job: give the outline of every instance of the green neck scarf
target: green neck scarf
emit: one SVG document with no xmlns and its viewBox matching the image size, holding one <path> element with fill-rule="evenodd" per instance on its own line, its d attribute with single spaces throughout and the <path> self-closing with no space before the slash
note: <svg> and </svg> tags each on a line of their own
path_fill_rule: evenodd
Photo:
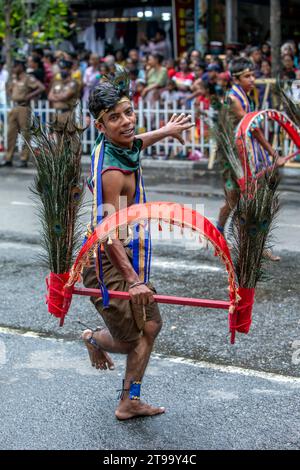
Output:
<svg viewBox="0 0 300 470">
<path fill-rule="evenodd" d="M 126 171 L 134 172 L 138 170 L 140 165 L 140 154 L 142 146 L 142 139 L 134 139 L 133 145 L 131 149 L 127 148 L 123 148 L 116 145 L 109 141 L 101 133 L 96 141 L 96 147 L 104 138 L 104 158 L 103 162 L 102 171 L 108 168 L 112 167 L 120 169 Z"/>
</svg>

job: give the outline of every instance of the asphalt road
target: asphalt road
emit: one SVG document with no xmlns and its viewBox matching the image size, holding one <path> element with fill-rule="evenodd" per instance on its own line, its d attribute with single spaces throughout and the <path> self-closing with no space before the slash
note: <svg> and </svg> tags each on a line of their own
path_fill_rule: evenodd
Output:
<svg viewBox="0 0 300 470">
<path fill-rule="evenodd" d="M 298 449 L 300 444 L 299 425 L 299 416 L 296 411 L 296 404 L 299 399 L 300 379 L 289 379 L 265 374 L 247 375 L 244 371 L 214 367 L 208 364 L 185 362 L 175 358 L 153 356 L 143 384 L 143 395 L 148 402 L 167 407 L 164 415 L 119 423 L 114 416 L 117 399 L 116 389 L 120 387 L 124 366 L 124 358 L 116 356 L 116 371 L 99 373 L 89 366 L 86 352 L 83 346 L 74 341 L 47 340 L 30 336 L 2 333 L 0 339 L 2 348 L 0 374 L 1 396 L 0 420 L 1 424 L 0 449 L 66 449 L 125 450 L 252 449 Z"/>
<path fill-rule="evenodd" d="M 267 265 L 268 279 L 257 287 L 253 324 L 249 335 L 239 335 L 234 346 L 229 345 L 226 311 L 208 311 L 170 306 L 161 306 L 164 325 L 155 345 L 155 356 L 149 366 L 143 386 L 145 399 L 168 408 L 165 416 L 122 423 L 116 422 L 113 412 L 117 402 L 115 390 L 121 386 L 122 358 L 117 358 L 118 369 L 112 374 L 98 374 L 89 366 L 85 349 L 78 340 L 80 333 L 77 318 L 93 326 L 100 322 L 87 298 L 75 298 L 63 329 L 59 328 L 56 320 L 48 315 L 44 304 L 46 268 L 41 263 L 37 217 L 27 189 L 33 175 L 20 171 L 0 174 L 0 280 L 2 293 L 0 307 L 0 377 L 2 403 L 7 403 L 0 413 L 0 420 L 5 423 L 4 433 L 0 435 L 0 449 L 30 448 L 41 449 L 220 449 L 300 448 L 298 400 L 300 370 L 299 277 L 300 246 L 299 239 L 299 193 L 285 191 L 282 195 L 282 208 L 276 230 L 276 251 L 282 255 L 282 262 Z M 223 267 L 210 251 L 189 240 L 167 240 L 155 242 L 153 265 L 153 280 L 159 293 L 227 299 L 226 277 Z M 184 190 L 183 185 L 173 184 L 152 186 L 148 200 L 169 200 L 201 205 L 205 215 L 214 221 L 221 201 L 215 186 L 203 197 Z M 38 331 L 39 337 L 31 336 Z"/>
</svg>

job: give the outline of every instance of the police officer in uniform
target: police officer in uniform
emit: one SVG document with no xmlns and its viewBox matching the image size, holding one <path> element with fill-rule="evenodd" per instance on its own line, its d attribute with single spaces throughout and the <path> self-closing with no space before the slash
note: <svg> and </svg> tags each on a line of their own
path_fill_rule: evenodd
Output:
<svg viewBox="0 0 300 470">
<path fill-rule="evenodd" d="M 48 95 L 48 100 L 52 103 L 52 107 L 56 110 L 57 114 L 56 119 L 56 123 L 57 127 L 63 129 L 63 128 L 78 100 L 80 91 L 80 88 L 76 80 L 73 79 L 71 75 L 72 69 L 72 61 L 61 60 L 59 63 L 60 71 L 57 78 L 53 82 Z"/>
<path fill-rule="evenodd" d="M 11 166 L 13 165 L 13 157 L 18 134 L 19 132 L 23 134 L 25 139 L 29 141 L 30 114 L 31 116 L 30 102 L 33 98 L 41 94 L 45 89 L 44 85 L 32 75 L 26 74 L 26 61 L 22 59 L 19 59 L 14 61 L 13 74 L 13 78 L 7 89 L 10 98 L 12 102 L 13 106 L 8 116 L 8 145 L 6 157 L 0 164 L 0 167 Z M 23 167 L 27 167 L 30 152 L 25 142 L 20 157 L 20 161 L 16 166 Z"/>
</svg>

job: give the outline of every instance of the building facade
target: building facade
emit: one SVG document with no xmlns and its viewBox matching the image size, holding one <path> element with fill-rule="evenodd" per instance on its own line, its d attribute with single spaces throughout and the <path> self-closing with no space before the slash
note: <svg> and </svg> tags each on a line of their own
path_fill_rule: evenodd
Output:
<svg viewBox="0 0 300 470">
<path fill-rule="evenodd" d="M 172 52 L 175 57 L 185 50 L 196 48 L 204 52 L 213 50 L 222 52 L 226 44 L 230 43 L 253 44 L 260 44 L 270 39 L 270 0 L 121 0 L 76 0 L 71 2 L 71 9 L 76 18 L 79 32 L 77 40 L 79 44 L 84 43 L 86 48 L 101 55 L 122 48 L 130 49 L 139 46 L 143 41 L 144 36 L 150 39 L 154 37 L 158 29 L 164 30 Z M 282 0 L 282 40 L 294 39 L 296 43 L 300 42 L 300 0 Z"/>
</svg>

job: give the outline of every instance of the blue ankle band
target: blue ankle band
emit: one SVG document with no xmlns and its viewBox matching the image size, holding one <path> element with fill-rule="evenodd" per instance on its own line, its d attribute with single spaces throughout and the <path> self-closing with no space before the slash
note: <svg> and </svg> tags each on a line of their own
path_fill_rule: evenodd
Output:
<svg viewBox="0 0 300 470">
<path fill-rule="evenodd" d="M 131 382 L 129 392 L 129 396 L 130 400 L 140 400 L 141 384 L 141 382 L 133 381 L 135 382 Z"/>
</svg>

